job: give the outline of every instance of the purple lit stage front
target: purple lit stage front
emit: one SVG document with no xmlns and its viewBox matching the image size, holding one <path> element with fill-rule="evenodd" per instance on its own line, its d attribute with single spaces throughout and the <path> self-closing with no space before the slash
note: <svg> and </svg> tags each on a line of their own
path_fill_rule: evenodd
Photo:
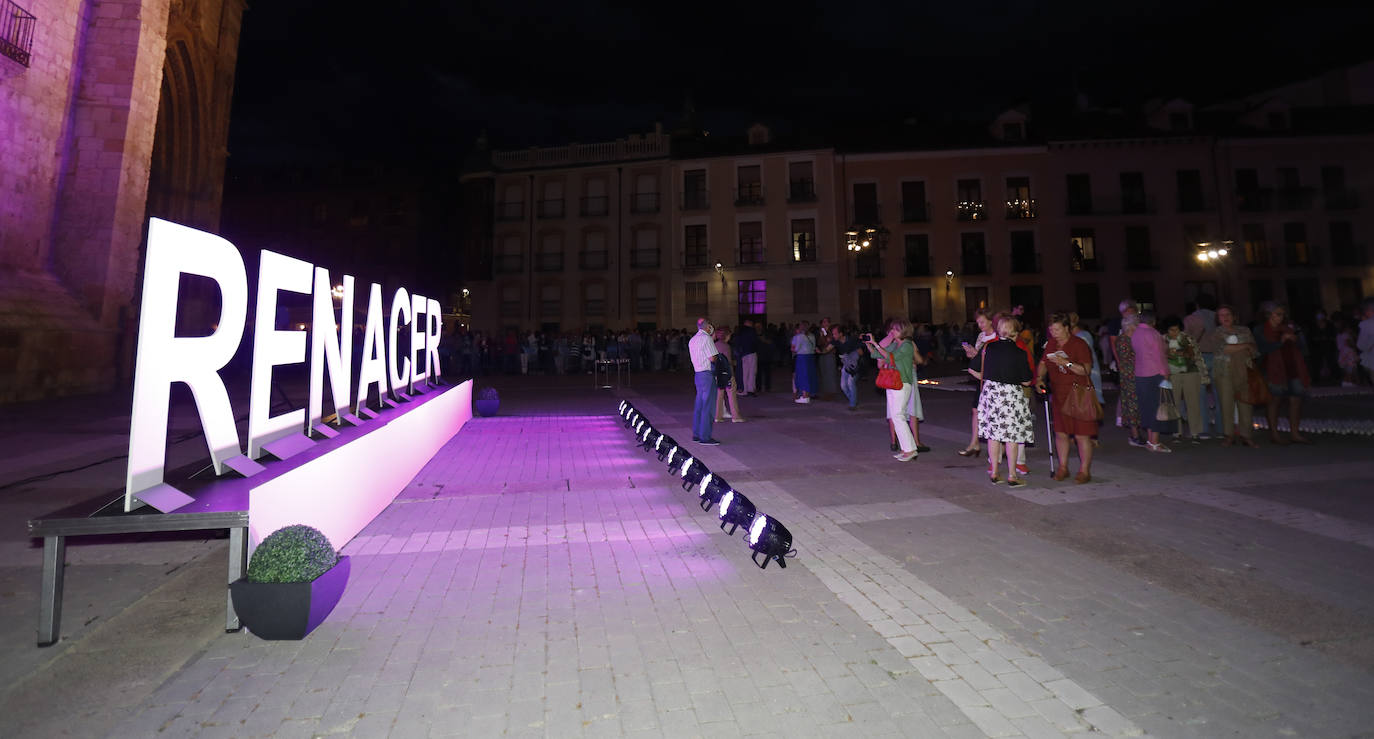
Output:
<svg viewBox="0 0 1374 739">
<path fill-rule="evenodd" d="M 363 427 L 368 432 L 319 453 L 305 452 L 281 464 L 291 464 L 304 457 L 298 465 L 250 489 L 248 504 L 250 546 L 255 546 L 263 537 L 284 526 L 303 523 L 321 530 L 337 548 L 341 548 L 378 515 L 472 416 L 471 379 L 455 387 L 422 396 L 396 410 L 389 411 Z"/>
</svg>

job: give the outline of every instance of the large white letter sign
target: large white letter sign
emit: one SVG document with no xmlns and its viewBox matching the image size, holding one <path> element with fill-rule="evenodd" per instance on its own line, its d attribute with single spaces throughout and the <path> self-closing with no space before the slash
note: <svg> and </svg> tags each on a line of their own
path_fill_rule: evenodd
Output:
<svg viewBox="0 0 1374 739">
<path fill-rule="evenodd" d="M 439 346 L 441 339 L 441 320 L 442 310 L 438 301 L 429 298 L 426 313 L 428 324 L 425 341 L 427 374 L 431 379 L 431 384 L 438 384 L 442 374 L 439 362 Z"/>
<path fill-rule="evenodd" d="M 371 283 L 361 363 L 359 374 L 359 383 L 354 413 L 374 418 L 376 414 L 366 407 L 372 385 L 377 384 L 378 400 L 381 404 L 387 403 L 386 368 L 386 346 L 383 329 L 381 290 L 379 283 Z"/>
<path fill-rule="evenodd" d="M 412 295 L 412 315 L 410 337 L 410 360 L 411 370 L 409 380 L 409 389 L 413 394 L 415 384 L 422 382 L 426 379 L 427 375 L 426 369 L 422 363 L 426 335 L 426 325 L 421 317 L 426 313 L 429 300 L 417 293 Z"/>
<path fill-rule="evenodd" d="M 223 238 L 155 218 L 150 220 L 138 339 L 126 487 L 125 511 L 138 507 L 137 499 L 164 508 L 164 504 L 153 501 L 159 489 L 165 489 L 164 475 L 170 383 L 185 382 L 192 391 L 215 472 L 223 475 L 225 464 L 241 454 L 228 393 L 218 371 L 233 357 L 243 335 L 247 303 L 247 284 L 244 264 L 236 248 Z M 206 337 L 175 337 L 180 275 L 184 273 L 206 277 L 216 282 L 221 294 L 221 312 L 215 331 Z"/>
<path fill-rule="evenodd" d="M 412 369 L 410 359 L 404 355 L 399 369 L 397 361 L 399 324 L 412 322 L 412 311 L 409 295 L 405 288 L 398 288 L 394 296 L 391 308 L 389 330 L 389 366 L 391 386 L 394 394 L 405 399 L 404 394 L 400 389 L 408 384 Z M 405 314 L 405 320 L 399 320 L 401 313 Z"/>
<path fill-rule="evenodd" d="M 327 363 L 335 412 L 341 420 L 350 415 L 352 351 L 352 329 L 354 278 L 350 275 L 343 276 L 341 303 L 341 317 L 336 317 L 333 305 L 333 291 L 327 268 L 316 267 L 314 280 L 310 385 L 309 416 L 305 430 L 306 434 L 320 425 L 323 417 L 323 373 Z"/>
<path fill-rule="evenodd" d="M 305 408 L 300 408 L 276 417 L 270 417 L 272 367 L 277 365 L 301 363 L 305 361 L 306 336 L 304 331 L 280 331 L 275 328 L 277 292 L 283 290 L 304 294 L 311 292 L 313 266 L 306 262 L 263 249 L 260 260 L 251 384 L 248 442 L 249 458 L 256 459 L 262 455 L 264 445 L 300 432 L 305 422 Z M 268 449 L 276 456 L 284 458 L 307 446 L 294 441 Z M 299 441 L 309 441 L 302 434 Z"/>
</svg>

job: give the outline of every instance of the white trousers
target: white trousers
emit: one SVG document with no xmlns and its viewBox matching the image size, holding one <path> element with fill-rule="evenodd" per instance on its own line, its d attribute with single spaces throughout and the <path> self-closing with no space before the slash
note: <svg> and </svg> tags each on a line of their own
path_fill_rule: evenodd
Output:
<svg viewBox="0 0 1374 739">
<path fill-rule="evenodd" d="M 899 442 L 900 449 L 904 452 L 910 452 L 916 450 L 916 443 L 909 426 L 909 419 L 908 404 L 914 388 L 911 383 L 904 383 L 900 390 L 886 389 L 887 411 L 887 417 L 892 420 L 892 424 Z"/>
</svg>

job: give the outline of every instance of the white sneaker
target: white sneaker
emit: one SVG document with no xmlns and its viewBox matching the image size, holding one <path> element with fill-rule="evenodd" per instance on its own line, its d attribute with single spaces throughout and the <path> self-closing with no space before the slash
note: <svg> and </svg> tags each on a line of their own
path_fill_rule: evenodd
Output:
<svg viewBox="0 0 1374 739">
<path fill-rule="evenodd" d="M 728 411 L 723 413 L 723 418 L 727 419 L 731 419 L 732 418 L 732 414 Z"/>
<path fill-rule="evenodd" d="M 803 397 L 796 398 L 794 402 L 800 404 L 807 404 L 811 402 L 811 398 L 803 396 Z"/>
</svg>

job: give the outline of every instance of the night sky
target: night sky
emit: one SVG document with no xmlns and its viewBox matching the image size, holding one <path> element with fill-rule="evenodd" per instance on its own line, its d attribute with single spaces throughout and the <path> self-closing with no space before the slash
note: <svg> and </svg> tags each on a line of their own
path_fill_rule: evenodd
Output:
<svg viewBox="0 0 1374 739">
<path fill-rule="evenodd" d="M 460 160 L 483 129 L 497 148 L 612 139 L 662 121 L 671 129 L 690 94 L 707 125 L 738 132 L 755 119 L 786 127 L 797 121 L 820 127 L 843 119 L 964 115 L 985 119 L 1017 102 L 1064 104 L 1080 91 L 1096 102 L 1134 104 L 1153 96 L 1183 96 L 1200 103 L 1293 80 L 1369 57 L 1367 29 L 1374 28 L 1374 5 L 1303 3 L 1285 10 L 1236 10 L 1238 3 L 1200 0 L 1147 3 L 1091 2 L 909 3 L 860 0 L 765 0 L 668 4 L 516 0 L 488 3 L 275 1 L 255 3 L 244 15 L 230 136 L 231 164 L 271 164 L 303 160 L 369 159 L 446 165 Z"/>
</svg>

